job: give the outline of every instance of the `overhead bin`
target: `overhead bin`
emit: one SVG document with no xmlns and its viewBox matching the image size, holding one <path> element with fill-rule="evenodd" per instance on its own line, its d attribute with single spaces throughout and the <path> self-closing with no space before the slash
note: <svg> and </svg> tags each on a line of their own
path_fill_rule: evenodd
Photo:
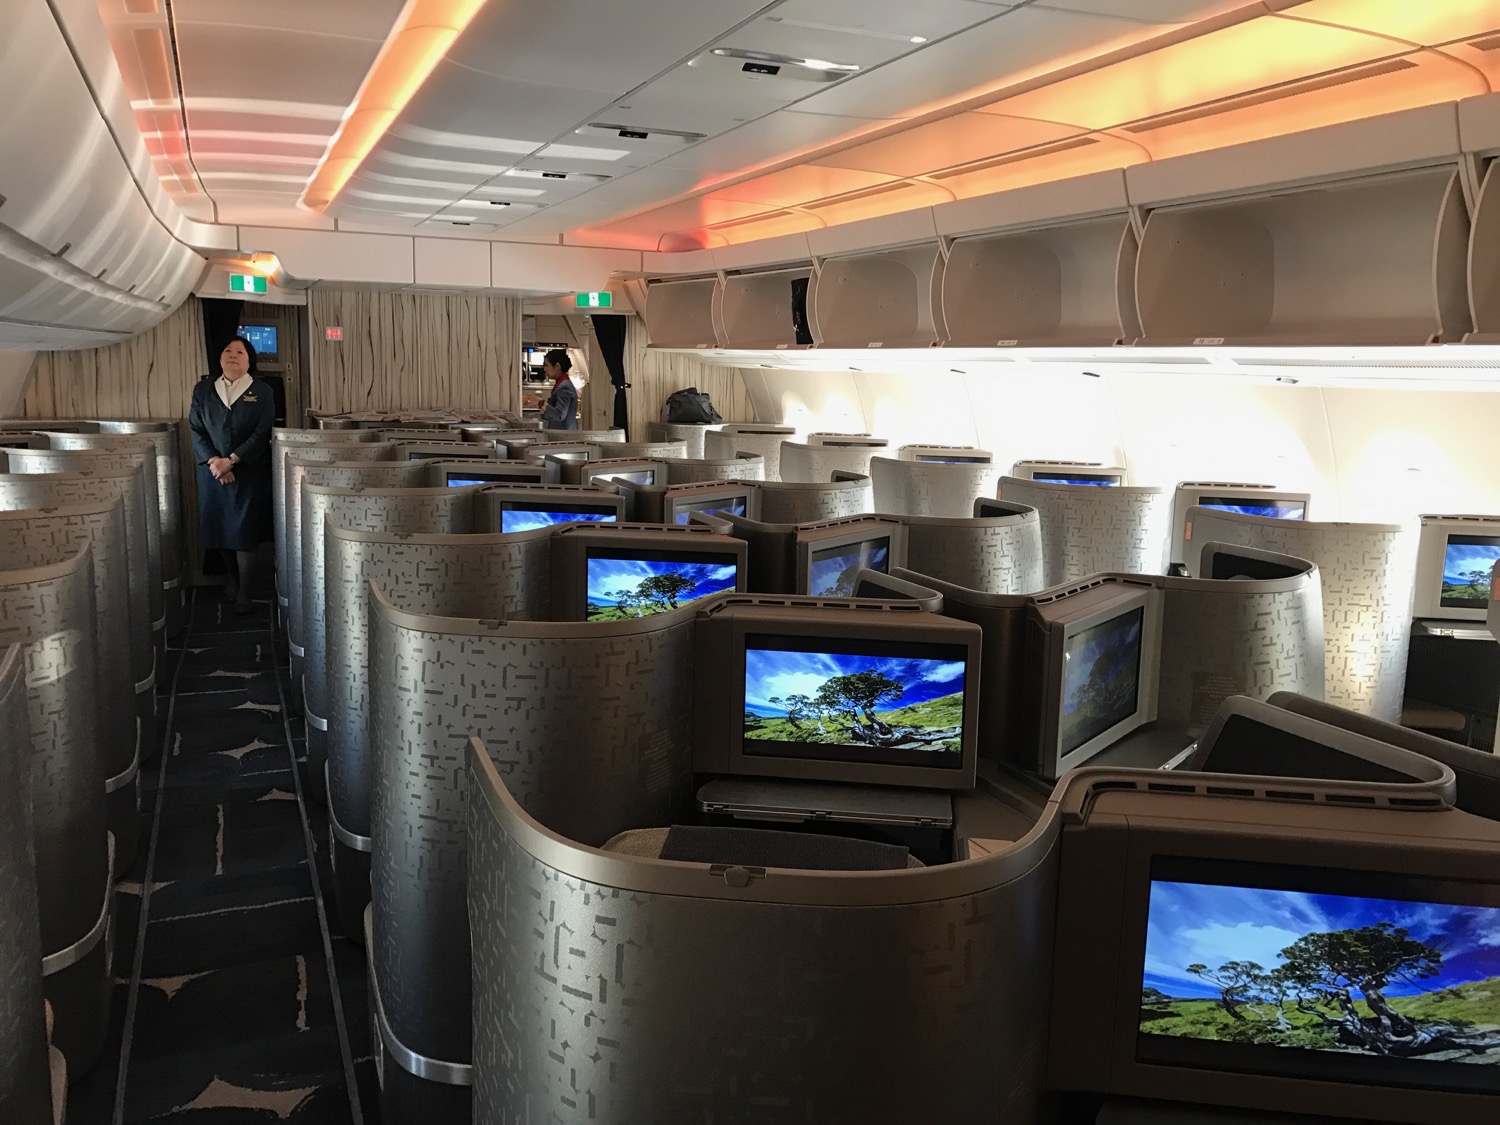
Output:
<svg viewBox="0 0 1500 1125">
<path fill-rule="evenodd" d="M 720 343 L 715 326 L 714 311 L 718 278 L 713 276 L 650 282 L 647 291 L 645 318 L 651 343 L 659 347 L 691 348 L 716 346 Z"/>
<path fill-rule="evenodd" d="M 809 317 L 815 341 L 826 348 L 894 348 L 929 347 L 941 341 L 941 292 L 945 266 L 940 243 L 935 240 L 908 247 L 824 260 L 814 275 L 809 294 Z"/>
<path fill-rule="evenodd" d="M 1409 345 L 1460 341 L 1470 329 L 1465 273 L 1470 226 L 1456 165 L 1441 166 L 1153 210 L 1147 218 L 1137 265 L 1136 292 L 1145 340 L 1150 345 Z"/>
<path fill-rule="evenodd" d="M 1109 345 L 1136 339 L 1142 334 L 1135 303 L 1134 283 L 1138 245 L 1128 214 L 1123 213 L 1055 226 L 959 238 L 951 245 L 942 278 L 941 305 L 946 341 L 950 346 L 972 347 Z"/>
<path fill-rule="evenodd" d="M 809 345 L 811 340 L 798 341 L 795 326 L 794 309 L 797 304 L 796 292 L 802 290 L 802 305 L 805 311 L 813 270 L 812 262 L 775 270 L 728 274 L 718 290 L 720 335 L 725 347 L 748 349 L 782 349 Z"/>
</svg>

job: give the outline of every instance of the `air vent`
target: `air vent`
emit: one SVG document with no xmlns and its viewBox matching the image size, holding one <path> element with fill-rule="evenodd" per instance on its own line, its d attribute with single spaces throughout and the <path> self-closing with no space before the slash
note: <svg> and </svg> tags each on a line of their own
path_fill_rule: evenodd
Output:
<svg viewBox="0 0 1500 1125">
<path fill-rule="evenodd" d="M 761 51 L 724 47 L 711 49 L 710 55 L 748 63 L 743 69 L 752 73 L 774 74 L 784 67 L 810 72 L 796 76 L 803 79 L 811 78 L 822 81 L 835 81 L 861 70 L 860 65 L 813 58 L 803 58 Z"/>
<path fill-rule="evenodd" d="M 1490 51 L 1500 50 L 1500 35 L 1490 35 L 1469 41 L 1469 46 L 1481 51 L 1489 52 Z"/>
<path fill-rule="evenodd" d="M 807 210 L 817 210 L 876 197 L 890 193 L 904 190 L 913 185 L 903 181 L 884 184 L 818 200 L 800 205 Z"/>
<path fill-rule="evenodd" d="M 707 229 L 716 231 L 720 231 L 759 223 L 773 219 L 793 216 L 793 212 L 783 209 L 738 219 L 724 221 L 710 225 Z"/>
<path fill-rule="evenodd" d="M 928 174 L 923 178 L 930 180 L 940 180 L 992 169 L 1062 152 L 1078 149 L 1099 143 L 1098 138 L 1083 136 L 1060 142 L 1028 149 L 1018 152 L 961 165 Z"/>
<path fill-rule="evenodd" d="M 1142 133 L 1199 120 L 1296 96 L 1355 83 L 1417 68 L 1417 64 L 1404 59 L 1394 59 L 1299 82 L 1291 83 L 1255 93 L 1232 97 L 1182 111 L 1147 118 L 1125 126 L 1127 132 Z"/>
</svg>

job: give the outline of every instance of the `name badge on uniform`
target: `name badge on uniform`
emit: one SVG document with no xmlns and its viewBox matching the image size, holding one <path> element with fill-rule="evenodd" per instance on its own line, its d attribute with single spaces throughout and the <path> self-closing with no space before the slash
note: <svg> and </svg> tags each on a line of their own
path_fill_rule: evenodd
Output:
<svg viewBox="0 0 1500 1125">
<path fill-rule="evenodd" d="M 253 403 L 257 401 L 256 397 L 253 393 L 247 392 L 241 396 L 243 401 Z"/>
</svg>

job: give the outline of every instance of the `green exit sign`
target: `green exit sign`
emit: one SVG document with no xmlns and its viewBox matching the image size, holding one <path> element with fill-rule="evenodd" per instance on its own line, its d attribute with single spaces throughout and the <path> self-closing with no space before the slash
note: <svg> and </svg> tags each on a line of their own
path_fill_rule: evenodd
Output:
<svg viewBox="0 0 1500 1125">
<path fill-rule="evenodd" d="M 576 307 L 580 309 L 607 309 L 612 307 L 612 294 L 608 292 L 575 293 Z"/>
<path fill-rule="evenodd" d="M 230 292 L 261 294 L 265 294 L 267 290 L 267 280 L 264 276 L 240 274 L 230 274 Z"/>
</svg>

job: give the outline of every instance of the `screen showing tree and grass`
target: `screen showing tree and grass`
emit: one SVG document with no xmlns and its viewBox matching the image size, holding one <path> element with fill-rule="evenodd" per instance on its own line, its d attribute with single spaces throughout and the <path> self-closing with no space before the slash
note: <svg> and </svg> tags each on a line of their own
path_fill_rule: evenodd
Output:
<svg viewBox="0 0 1500 1125">
<path fill-rule="evenodd" d="M 1364 1083 L 1500 1091 L 1500 890 L 1493 886 L 1416 880 L 1383 874 L 1159 857 L 1153 861 L 1137 1041 L 1137 1057 L 1145 1061 Z"/>
<path fill-rule="evenodd" d="M 1066 756 L 1134 714 L 1138 705 L 1144 608 L 1136 608 L 1068 636 L 1064 645 L 1062 712 L 1059 730 L 1059 752 Z"/>
<path fill-rule="evenodd" d="M 815 550 L 810 553 L 808 595 L 825 597 L 853 597 L 857 575 L 861 569 L 889 573 L 890 540 L 888 535 L 855 543 Z"/>
<path fill-rule="evenodd" d="M 1449 535 L 1446 542 L 1440 603 L 1441 607 L 1454 609 L 1483 608 L 1489 599 L 1491 570 L 1500 557 L 1500 537 Z"/>
<path fill-rule="evenodd" d="M 1076 473 L 1063 473 L 1033 472 L 1032 480 L 1037 482 L 1081 486 L 1106 487 L 1117 487 L 1120 483 L 1120 477 L 1112 475 L 1100 475 Z"/>
<path fill-rule="evenodd" d="M 587 600 L 587 621 L 606 621 L 643 617 L 676 609 L 715 594 L 736 591 L 739 570 L 734 555 L 711 555 L 700 552 L 620 549 L 589 551 L 586 562 Z"/>
<path fill-rule="evenodd" d="M 1205 496 L 1198 499 L 1198 506 L 1217 511 L 1270 518 L 1304 520 L 1306 515 L 1306 502 L 1297 500 L 1244 497 Z"/>
<path fill-rule="evenodd" d="M 535 530 L 572 522 L 599 522 L 612 523 L 618 521 L 614 508 L 591 507 L 587 505 L 566 505 L 544 502 L 507 501 L 502 505 L 501 520 L 501 532 L 506 533 Z"/>
<path fill-rule="evenodd" d="M 967 649 L 961 645 L 840 640 L 828 638 L 749 635 L 746 639 L 742 753 L 752 755 L 957 769 L 962 765 Z"/>
<path fill-rule="evenodd" d="M 673 501 L 673 522 L 678 525 L 687 525 L 693 512 L 703 512 L 713 514 L 724 514 L 742 517 L 746 516 L 748 498 L 742 495 L 695 502 L 683 499 Z"/>
</svg>

